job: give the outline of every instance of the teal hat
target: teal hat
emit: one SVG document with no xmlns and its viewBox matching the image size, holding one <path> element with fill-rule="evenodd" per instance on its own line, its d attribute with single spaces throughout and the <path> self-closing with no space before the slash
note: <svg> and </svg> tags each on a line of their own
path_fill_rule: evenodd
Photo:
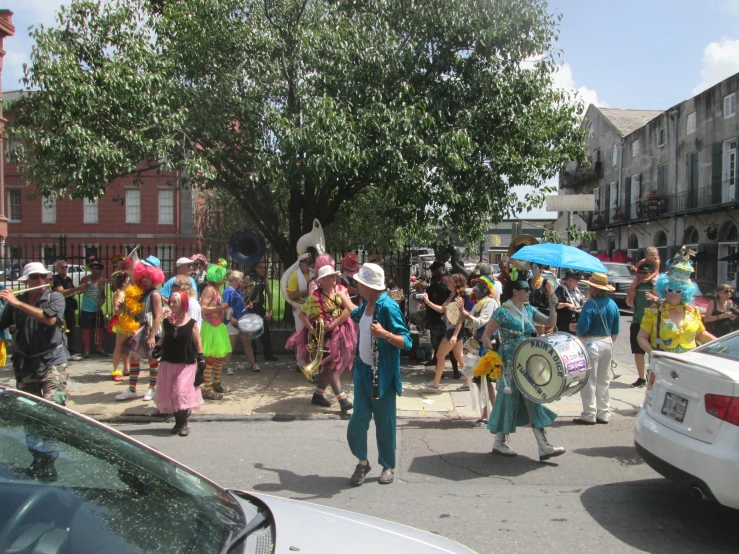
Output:
<svg viewBox="0 0 739 554">
<path fill-rule="evenodd" d="M 160 259 L 152 255 L 150 256 L 140 262 L 148 266 L 159 268 L 161 267 L 161 263 Z"/>
</svg>

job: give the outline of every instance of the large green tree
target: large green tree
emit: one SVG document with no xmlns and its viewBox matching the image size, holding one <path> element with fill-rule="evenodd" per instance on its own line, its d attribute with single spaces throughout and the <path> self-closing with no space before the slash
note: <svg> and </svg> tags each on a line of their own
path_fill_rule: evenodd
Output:
<svg viewBox="0 0 739 554">
<path fill-rule="evenodd" d="M 515 184 L 540 186 L 570 160 L 583 160 L 582 133 L 577 124 L 581 108 L 567 92 L 554 88 L 551 76 L 557 65 L 557 18 L 542 0 L 115 0 L 103 1 L 75 0 L 60 11 L 55 27 L 34 29 L 35 46 L 25 76 L 25 87 L 36 92 L 25 99 L 14 130 L 27 144 L 22 156 L 25 175 L 46 196 L 99 197 L 116 177 L 153 169 L 181 170 L 190 184 L 227 190 L 286 261 L 295 257 L 294 244 L 317 217 L 324 225 L 350 226 L 343 218 L 371 208 L 371 234 L 398 233 L 413 237 L 441 225 L 470 240 L 477 239 L 489 223 L 531 207 L 540 193 L 521 200 L 510 190 Z"/>
</svg>

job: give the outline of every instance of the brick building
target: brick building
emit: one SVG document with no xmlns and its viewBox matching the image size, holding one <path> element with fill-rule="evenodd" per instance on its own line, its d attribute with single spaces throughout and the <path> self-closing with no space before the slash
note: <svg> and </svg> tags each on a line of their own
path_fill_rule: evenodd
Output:
<svg viewBox="0 0 739 554">
<path fill-rule="evenodd" d="M 3 45 L 5 38 L 14 35 L 15 29 L 12 23 L 12 17 L 13 13 L 8 10 L 4 9 L 0 11 L 0 152 L 5 152 L 4 135 L 5 119 L 3 114 L 2 97 L 3 99 L 1 79 L 2 73 L 3 60 L 5 53 Z M 0 155 L 0 244 L 7 236 L 8 228 L 7 224 L 8 220 L 6 215 L 4 202 L 5 198 L 4 187 L 4 159 Z"/>
<path fill-rule="evenodd" d="M 48 265 L 60 256 L 79 259 L 94 253 L 104 259 L 112 254 L 141 245 L 143 254 L 155 254 L 163 260 L 165 273 L 173 270 L 172 263 L 181 253 L 190 253 L 201 246 L 196 226 L 195 204 L 190 186 L 181 187 L 179 174 L 153 171 L 144 174 L 137 185 L 132 177 L 119 178 L 108 186 L 106 194 L 95 201 L 63 199 L 53 200 L 33 197 L 34 187 L 25 187 L 23 178 L 19 172 L 14 153 L 17 143 L 8 140 L 5 151 L 5 195 L 8 231 L 4 255 L 12 259 L 40 259 Z M 20 90 L 5 94 L 5 102 L 11 101 L 21 95 Z M 8 116 L 10 126 L 13 117 L 11 112 Z"/>
</svg>

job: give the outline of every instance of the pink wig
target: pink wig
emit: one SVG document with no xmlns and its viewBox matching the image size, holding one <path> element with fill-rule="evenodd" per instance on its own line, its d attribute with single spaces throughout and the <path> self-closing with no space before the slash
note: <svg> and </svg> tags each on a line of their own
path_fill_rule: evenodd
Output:
<svg viewBox="0 0 739 554">
<path fill-rule="evenodd" d="M 335 270 L 335 260 L 328 254 L 320 254 L 316 259 L 314 266 L 314 270 L 317 275 L 321 267 L 328 266 Z"/>
<path fill-rule="evenodd" d="M 133 271 L 133 276 L 136 283 L 139 284 L 144 277 L 148 277 L 151 279 L 153 288 L 163 283 L 165 279 L 164 274 L 160 268 L 147 265 L 141 262 L 135 264 Z"/>
</svg>

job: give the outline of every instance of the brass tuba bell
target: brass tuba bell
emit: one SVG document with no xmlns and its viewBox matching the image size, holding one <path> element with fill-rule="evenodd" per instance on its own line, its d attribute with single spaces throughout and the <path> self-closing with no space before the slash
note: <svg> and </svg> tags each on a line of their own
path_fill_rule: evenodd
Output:
<svg viewBox="0 0 739 554">
<path fill-rule="evenodd" d="M 298 364 L 299 369 L 306 378 L 313 383 L 317 383 L 321 368 L 321 364 L 323 356 L 326 351 L 324 348 L 324 341 L 325 337 L 324 322 L 319 316 L 314 323 L 315 334 L 309 332 L 308 339 L 307 349 L 309 360 L 306 364 Z"/>
<path fill-rule="evenodd" d="M 514 238 L 509 245 L 507 253 L 510 264 L 520 270 L 528 270 L 532 268 L 530 262 L 512 259 L 512 256 L 522 248 L 529 245 L 539 244 L 539 240 L 534 236 L 527 234 L 523 234 Z"/>
<path fill-rule="evenodd" d="M 232 234 L 228 242 L 228 248 L 231 258 L 238 263 L 244 266 L 254 266 L 263 257 L 266 250 L 266 244 L 264 238 L 256 231 L 250 228 L 246 228 Z"/>
</svg>

